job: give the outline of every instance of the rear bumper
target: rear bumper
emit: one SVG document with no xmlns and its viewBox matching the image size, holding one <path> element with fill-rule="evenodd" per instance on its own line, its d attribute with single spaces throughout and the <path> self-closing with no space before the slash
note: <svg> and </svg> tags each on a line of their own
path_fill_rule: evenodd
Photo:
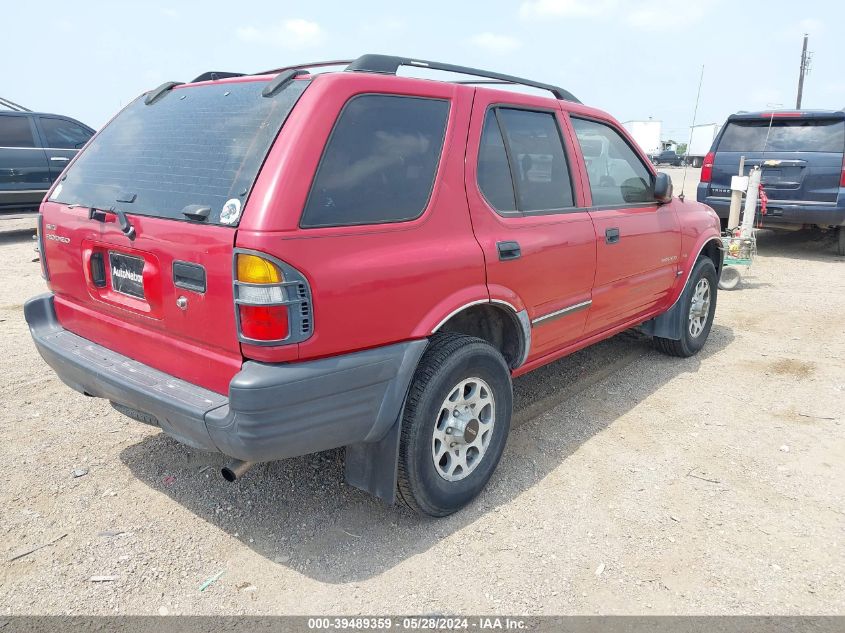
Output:
<svg viewBox="0 0 845 633">
<path fill-rule="evenodd" d="M 25 306 L 25 316 L 38 351 L 66 385 L 86 395 L 105 398 L 139 414 L 137 419 L 152 421 L 180 442 L 205 450 L 219 452 L 246 461 L 271 461 L 364 442 L 377 442 L 384 437 L 398 418 L 414 371 L 427 343 L 424 339 L 321 360 L 287 364 L 269 364 L 247 361 L 230 382 L 228 396 L 209 391 L 126 357 L 63 329 L 56 317 L 52 293 L 30 299 Z"/>
<path fill-rule="evenodd" d="M 801 225 L 840 226 L 845 225 L 845 194 L 841 194 L 836 202 L 826 203 L 795 201 L 768 200 L 767 213 L 762 219 L 764 226 L 776 226 L 780 224 Z M 707 185 L 702 183 L 698 187 L 697 200 L 713 208 L 720 218 L 729 218 L 730 197 L 707 195 Z"/>
</svg>

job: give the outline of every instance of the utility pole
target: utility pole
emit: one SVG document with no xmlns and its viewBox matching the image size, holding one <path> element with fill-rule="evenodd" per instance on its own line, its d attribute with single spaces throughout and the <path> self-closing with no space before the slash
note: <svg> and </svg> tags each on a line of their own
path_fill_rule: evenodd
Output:
<svg viewBox="0 0 845 633">
<path fill-rule="evenodd" d="M 799 80 L 796 105 L 796 109 L 801 109 L 802 98 L 803 94 L 804 78 L 809 66 L 809 60 L 807 51 L 808 41 L 808 35 L 806 32 L 803 37 L 803 45 L 801 59 Z"/>
</svg>

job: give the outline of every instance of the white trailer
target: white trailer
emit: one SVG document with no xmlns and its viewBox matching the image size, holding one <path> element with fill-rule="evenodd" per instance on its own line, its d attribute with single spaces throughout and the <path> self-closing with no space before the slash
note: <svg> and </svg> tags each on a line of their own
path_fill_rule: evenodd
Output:
<svg viewBox="0 0 845 633">
<path fill-rule="evenodd" d="M 714 140 L 718 134 L 721 126 L 715 123 L 691 126 L 690 131 L 690 140 L 686 154 L 686 159 L 691 166 L 695 167 L 702 167 L 704 156 L 709 152 Z"/>
<path fill-rule="evenodd" d="M 653 120 L 635 120 L 625 122 L 622 124 L 638 144 L 645 154 L 650 157 L 660 152 L 662 148 L 661 143 L 662 122 Z"/>
</svg>

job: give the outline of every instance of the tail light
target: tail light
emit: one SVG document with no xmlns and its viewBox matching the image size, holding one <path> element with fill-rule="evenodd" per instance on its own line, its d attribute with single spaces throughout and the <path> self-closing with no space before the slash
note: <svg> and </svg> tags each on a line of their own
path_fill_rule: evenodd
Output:
<svg viewBox="0 0 845 633">
<path fill-rule="evenodd" d="M 845 187 L 845 157 L 843 157 L 843 161 L 840 179 L 840 187 Z"/>
<path fill-rule="evenodd" d="M 715 152 L 708 152 L 705 156 L 702 164 L 702 168 L 700 178 L 700 182 L 708 183 L 711 182 L 712 176 L 712 172 L 715 156 Z"/>
<path fill-rule="evenodd" d="M 237 250 L 235 257 L 235 285 L 234 292 L 239 336 L 243 342 L 260 345 L 277 345 L 299 342 L 309 337 L 312 331 L 311 306 L 311 293 L 307 282 L 301 273 L 284 262 L 265 254 Z"/>
<path fill-rule="evenodd" d="M 245 338 L 263 341 L 280 341 L 286 339 L 289 333 L 288 310 L 286 306 L 268 306 L 246 305 L 241 304 L 239 308 L 239 317 L 241 325 L 241 333 Z"/>
</svg>

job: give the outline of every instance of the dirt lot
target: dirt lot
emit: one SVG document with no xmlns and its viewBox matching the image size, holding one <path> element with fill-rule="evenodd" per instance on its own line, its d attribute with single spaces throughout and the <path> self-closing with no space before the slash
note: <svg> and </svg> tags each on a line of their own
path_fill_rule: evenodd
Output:
<svg viewBox="0 0 845 633">
<path fill-rule="evenodd" d="M 256 467 L 240 484 L 225 484 L 216 471 L 222 459 L 186 449 L 156 431 L 121 416 L 102 401 L 87 399 L 60 384 L 35 352 L 23 320 L 22 302 L 43 289 L 28 234 L 0 237 L 4 273 L 0 291 L 0 398 L 0 535 L 0 614 L 435 613 L 611 614 L 626 613 L 845 613 L 845 266 L 829 239 L 813 233 L 780 234 L 760 234 L 760 255 L 740 291 L 721 293 L 712 336 L 700 356 L 682 361 L 661 356 L 639 335 L 626 333 L 516 381 L 516 422 L 501 464 L 488 489 L 467 510 L 444 520 L 423 519 L 380 503 L 344 484 L 339 451 Z"/>
</svg>

